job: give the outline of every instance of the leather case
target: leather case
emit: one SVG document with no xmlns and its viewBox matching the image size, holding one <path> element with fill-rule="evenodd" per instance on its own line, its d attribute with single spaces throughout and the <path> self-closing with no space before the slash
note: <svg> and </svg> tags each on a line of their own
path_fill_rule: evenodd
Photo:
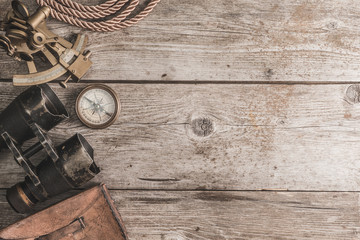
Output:
<svg viewBox="0 0 360 240">
<path fill-rule="evenodd" d="M 128 240 L 122 219 L 115 206 L 105 185 L 102 184 L 92 188 L 42 211 L 28 217 L 10 226 L 5 228 L 0 231 L 0 239 L 13 240 L 104 240 Z"/>
</svg>

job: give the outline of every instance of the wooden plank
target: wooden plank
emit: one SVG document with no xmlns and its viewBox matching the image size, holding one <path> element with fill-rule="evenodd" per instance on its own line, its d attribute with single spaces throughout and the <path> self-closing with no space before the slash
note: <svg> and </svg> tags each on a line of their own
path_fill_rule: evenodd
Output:
<svg viewBox="0 0 360 240">
<path fill-rule="evenodd" d="M 327 0 L 323 1 L 295 0 L 284 1 L 258 0 L 226 1 L 200 0 L 190 1 L 162 0 L 153 13 L 136 26 L 113 33 L 98 33 L 86 31 L 90 38 L 89 48 L 92 52 L 93 67 L 84 79 L 91 80 L 144 80 L 185 81 L 255 81 L 316 82 L 359 81 L 360 44 L 359 40 L 360 28 L 358 17 L 360 13 L 360 5 L 354 0 Z M 25 64 L 16 63 L 1 51 L 0 56 L 0 79 L 10 79 L 13 74 L 25 71 Z M 84 31 L 52 20 L 49 27 L 62 36 L 69 36 L 72 32 L 76 33 Z M 0 20 L 4 16 L 10 1 L 0 0 Z M 25 3 L 35 10 L 36 6 L 33 1 L 25 0 Z M 89 4 L 97 1 L 82 1 Z"/>
<path fill-rule="evenodd" d="M 290 192 L 259 192 L 193 191 L 189 192 L 147 191 L 110 191 L 122 216 L 128 231 L 130 239 L 165 240 L 205 239 L 212 240 L 239 239 L 302 239 L 306 238 L 315 239 L 358 239 L 360 230 L 359 221 L 359 193 L 336 193 L 332 192 L 322 193 Z M 4 190 L 0 190 L 0 207 L 2 215 L 0 219 L 0 226 L 4 227 L 13 222 L 19 220 L 22 216 L 14 213 L 7 204 L 4 195 Z"/>
<path fill-rule="evenodd" d="M 60 143 L 77 132 L 82 133 L 95 148 L 95 157 L 103 172 L 94 180 L 106 182 L 112 189 L 211 189 L 234 190 L 283 189 L 297 190 L 356 191 L 359 187 L 360 158 L 358 152 L 360 144 L 359 124 L 360 106 L 358 97 L 360 90 L 359 85 L 261 85 L 205 84 L 201 85 L 177 84 L 109 84 L 119 95 L 123 110 L 118 121 L 112 126 L 104 130 L 92 130 L 83 126 L 76 117 L 74 110 L 75 98 L 85 84 L 71 84 L 67 90 L 61 88 L 55 83 L 53 87 L 70 111 L 71 117 L 69 121 L 61 124 L 49 134 L 56 144 Z M 23 179 L 23 172 L 13 161 L 8 151 L 1 151 L 0 156 L 0 188 L 6 188 Z M 0 109 L 4 108 L 22 90 L 2 82 L 0 97 Z"/>
</svg>

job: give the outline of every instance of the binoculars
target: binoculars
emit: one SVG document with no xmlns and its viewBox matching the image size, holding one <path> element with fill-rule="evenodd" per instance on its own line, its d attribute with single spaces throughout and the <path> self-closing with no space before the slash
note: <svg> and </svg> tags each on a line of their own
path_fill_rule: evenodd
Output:
<svg viewBox="0 0 360 240">
<path fill-rule="evenodd" d="M 87 182 L 101 171 L 94 162 L 94 151 L 91 146 L 81 134 L 76 134 L 55 148 L 46 133 L 63 120 L 70 116 L 54 91 L 46 84 L 30 87 L 18 96 L 0 115 L 0 149 L 6 148 L 10 149 L 14 156 L 15 161 L 24 169 L 27 175 L 24 181 L 16 184 L 8 190 L 6 196 L 9 203 L 16 212 L 25 213 L 31 211 L 37 203 L 56 195 L 80 186 Z M 40 151 L 44 151 L 47 155 L 37 166 L 33 165 L 30 158 Z M 26 141 L 36 137 L 38 142 L 26 150 L 22 150 L 21 146 Z"/>
</svg>

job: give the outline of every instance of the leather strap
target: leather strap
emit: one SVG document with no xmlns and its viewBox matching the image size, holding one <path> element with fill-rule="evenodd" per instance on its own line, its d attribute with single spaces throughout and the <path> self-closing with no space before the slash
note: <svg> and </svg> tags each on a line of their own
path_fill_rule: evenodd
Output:
<svg viewBox="0 0 360 240">
<path fill-rule="evenodd" d="M 76 235 L 80 233 L 86 226 L 83 217 L 80 217 L 67 226 L 64 227 L 56 231 L 46 235 L 40 237 L 34 240 L 73 240 L 71 239 L 77 240 Z"/>
</svg>

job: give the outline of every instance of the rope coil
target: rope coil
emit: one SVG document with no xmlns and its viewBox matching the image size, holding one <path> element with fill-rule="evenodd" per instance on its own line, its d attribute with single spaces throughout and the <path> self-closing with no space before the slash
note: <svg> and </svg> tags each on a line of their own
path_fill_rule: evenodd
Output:
<svg viewBox="0 0 360 240">
<path fill-rule="evenodd" d="M 136 8 L 139 4 L 139 0 L 109 0 L 98 5 L 90 6 L 83 5 L 72 1 L 73 0 L 36 0 L 40 6 L 49 6 L 51 9 L 51 16 L 56 19 L 76 26 L 94 31 L 105 32 L 110 32 L 122 29 L 134 25 L 147 16 L 155 7 L 161 0 L 151 0 L 144 9 L 134 16 L 128 19 L 128 17 Z M 110 19 L 106 20 L 104 19 L 110 17 Z"/>
</svg>

